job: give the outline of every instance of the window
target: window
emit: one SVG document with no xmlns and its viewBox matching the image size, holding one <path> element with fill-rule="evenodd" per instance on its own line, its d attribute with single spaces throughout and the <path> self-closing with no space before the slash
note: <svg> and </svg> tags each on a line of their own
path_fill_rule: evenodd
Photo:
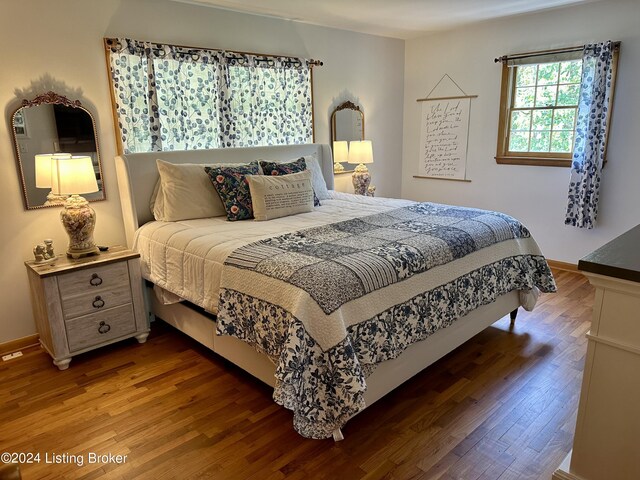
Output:
<svg viewBox="0 0 640 480">
<path fill-rule="evenodd" d="M 311 67 L 323 63 L 311 60 L 157 44 L 127 39 L 105 39 L 120 152 L 124 153 L 288 144 L 313 142 L 313 113 Z"/>
<path fill-rule="evenodd" d="M 583 55 L 586 46 L 563 49 L 518 54 L 500 57 L 495 62 L 502 61 L 502 81 L 496 162 L 503 164 L 511 164 L 570 167 L 573 155 L 579 103 L 581 98 Z M 613 42 L 613 57 L 611 63 L 611 93 L 609 97 L 608 110 L 612 109 L 620 42 Z M 610 120 L 606 127 L 607 132 L 610 125 Z"/>
<path fill-rule="evenodd" d="M 498 163 L 540 165 L 570 166 L 573 149 L 575 128 L 580 91 L 582 68 L 581 51 L 562 56 L 561 60 L 555 61 L 539 57 L 532 58 L 543 60 L 539 63 L 531 63 L 531 58 L 526 58 L 529 62 L 516 65 L 505 62 L 503 66 L 503 79 L 498 144 L 496 159 Z"/>
</svg>

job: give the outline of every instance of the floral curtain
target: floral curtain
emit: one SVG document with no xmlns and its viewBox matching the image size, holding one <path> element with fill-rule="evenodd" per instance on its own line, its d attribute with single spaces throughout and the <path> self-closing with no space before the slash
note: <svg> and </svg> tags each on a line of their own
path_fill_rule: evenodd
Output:
<svg viewBox="0 0 640 480">
<path fill-rule="evenodd" d="M 585 45 L 583 56 L 583 68 L 576 134 L 568 197 L 568 203 L 565 224 L 581 228 L 594 228 L 597 215 L 601 174 L 607 142 L 607 127 L 610 115 L 609 107 L 611 95 L 613 46 L 611 40 L 603 43 Z"/>
<path fill-rule="evenodd" d="M 235 54 L 227 60 L 227 71 L 228 79 L 225 97 L 229 99 L 228 103 L 231 121 L 225 123 L 228 127 L 222 140 L 224 146 L 243 145 L 248 146 L 305 143 L 312 141 L 312 107 L 310 87 L 311 83 L 309 64 L 304 60 L 293 60 L 283 57 L 265 57 L 250 55 L 239 57 Z"/>
<path fill-rule="evenodd" d="M 155 44 L 127 39 L 109 39 L 109 56 L 116 109 L 124 153 L 152 151 L 197 149 L 301 143 L 310 143 L 313 138 L 310 63 L 306 60 L 286 57 L 273 57 Z"/>
<path fill-rule="evenodd" d="M 152 140 L 151 132 L 157 129 L 157 120 L 150 106 L 150 99 L 147 93 L 153 91 L 148 83 L 150 78 L 153 78 L 152 66 L 144 52 L 146 48 L 144 43 L 124 40 L 120 45 L 111 47 L 109 56 L 116 113 L 125 153 L 161 150 L 155 146 L 159 139 Z"/>
</svg>

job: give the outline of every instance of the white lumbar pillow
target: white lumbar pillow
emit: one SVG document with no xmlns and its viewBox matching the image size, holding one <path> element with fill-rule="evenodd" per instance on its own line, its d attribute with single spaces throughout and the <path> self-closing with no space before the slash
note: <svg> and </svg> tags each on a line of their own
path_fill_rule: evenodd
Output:
<svg viewBox="0 0 640 480">
<path fill-rule="evenodd" d="M 254 218 L 259 221 L 272 219 L 312 211 L 314 206 L 312 179 L 312 171 L 306 170 L 302 172 L 285 175 L 272 176 L 264 175 L 246 175 L 251 195 Z"/>
</svg>

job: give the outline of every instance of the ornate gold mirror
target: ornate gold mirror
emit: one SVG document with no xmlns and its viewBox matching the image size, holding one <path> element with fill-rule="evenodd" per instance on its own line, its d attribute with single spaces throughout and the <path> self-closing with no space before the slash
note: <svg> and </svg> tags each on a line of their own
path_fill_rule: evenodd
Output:
<svg viewBox="0 0 640 480">
<path fill-rule="evenodd" d="M 364 115 L 359 106 L 350 101 L 346 101 L 335 108 L 331 116 L 332 145 L 334 150 L 334 172 L 339 173 L 353 171 L 353 165 L 347 164 L 345 143 L 334 145 L 334 142 L 341 142 L 360 141 L 364 140 Z"/>
<path fill-rule="evenodd" d="M 95 122 L 90 112 L 82 106 L 80 100 L 72 100 L 50 91 L 31 100 L 23 100 L 21 106 L 12 113 L 11 120 L 11 129 L 26 210 L 53 206 L 61 206 L 64 202 L 51 196 L 50 173 L 41 161 L 44 156 L 63 152 L 76 156 L 88 156 L 92 159 L 99 191 L 85 196 L 86 200 L 93 201 L 105 200 L 105 195 Z M 36 156 L 40 158 L 36 169 Z M 45 177 L 49 178 L 48 184 Z"/>
</svg>

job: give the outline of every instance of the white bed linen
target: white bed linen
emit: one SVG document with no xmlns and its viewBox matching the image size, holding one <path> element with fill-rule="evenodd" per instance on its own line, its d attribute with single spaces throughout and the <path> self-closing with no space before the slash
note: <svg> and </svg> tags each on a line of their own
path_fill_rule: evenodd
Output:
<svg viewBox="0 0 640 480">
<path fill-rule="evenodd" d="M 403 207 L 416 202 L 405 200 L 367 197 L 338 192 L 330 191 L 330 197 L 312 212 L 260 222 L 250 220 L 231 222 L 224 217 L 167 222 L 155 221 L 144 224 L 136 233 L 134 247 L 141 255 L 142 276 L 156 285 L 213 313 L 217 313 L 219 289 L 223 263 L 230 253 L 242 246 L 262 239 L 295 231 Z"/>
</svg>

